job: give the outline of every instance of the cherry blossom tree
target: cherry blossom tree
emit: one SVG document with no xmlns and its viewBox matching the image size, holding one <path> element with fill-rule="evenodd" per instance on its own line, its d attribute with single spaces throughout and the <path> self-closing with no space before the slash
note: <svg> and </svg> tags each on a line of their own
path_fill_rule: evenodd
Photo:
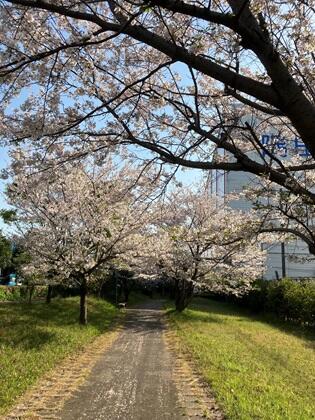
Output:
<svg viewBox="0 0 315 420">
<path fill-rule="evenodd" d="M 137 186 L 137 192 L 132 188 L 138 175 L 129 168 L 115 169 L 113 163 L 107 162 L 101 169 L 80 163 L 65 165 L 54 171 L 37 172 L 32 166 L 27 174 L 26 167 L 16 174 L 8 189 L 8 197 L 11 205 L 16 208 L 17 226 L 24 239 L 24 244 L 31 257 L 31 262 L 24 268 L 32 273 L 53 274 L 54 280 L 74 284 L 80 288 L 80 323 L 85 324 L 87 320 L 87 295 L 88 287 L 94 280 L 98 270 L 120 261 L 130 261 L 131 255 L 135 250 L 136 242 L 132 240 L 133 235 L 139 234 L 143 228 L 147 204 L 147 197 L 144 193 L 145 189 L 144 176 Z"/>
<path fill-rule="evenodd" d="M 155 228 L 149 232 L 145 252 L 140 255 L 141 268 L 149 274 L 158 272 L 163 276 L 174 280 L 176 293 L 175 304 L 178 311 L 185 309 L 191 300 L 195 285 L 200 284 L 212 290 L 219 290 L 238 295 L 246 293 L 251 287 L 252 282 L 264 272 L 265 252 L 261 251 L 256 239 L 255 218 L 239 211 L 233 210 L 228 206 L 207 194 L 207 190 L 194 191 L 186 188 L 173 191 L 166 201 L 158 204 L 159 208 L 157 212 Z"/>
<path fill-rule="evenodd" d="M 3 0 L 0 4 L 1 30 L 1 51 L 0 74 L 2 78 L 1 124 L 0 131 L 3 139 L 12 143 L 30 142 L 40 155 L 37 161 L 42 162 L 47 150 L 59 146 L 59 162 L 92 154 L 101 162 L 108 149 L 132 144 L 129 154 L 148 161 L 158 159 L 162 163 L 205 170 L 246 171 L 276 184 L 312 209 L 315 203 L 314 182 L 306 182 L 301 173 L 313 174 L 315 169 L 314 42 L 314 0 L 288 0 L 271 2 L 267 0 L 183 1 L 172 0 L 94 1 Z M 293 159 L 282 160 L 284 146 Z M 268 135 L 267 145 L 263 140 Z"/>
</svg>

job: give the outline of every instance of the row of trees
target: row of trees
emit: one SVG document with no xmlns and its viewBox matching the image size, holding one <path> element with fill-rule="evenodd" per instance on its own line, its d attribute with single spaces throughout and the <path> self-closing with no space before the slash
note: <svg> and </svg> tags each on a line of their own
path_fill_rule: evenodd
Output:
<svg viewBox="0 0 315 420">
<path fill-rule="evenodd" d="M 148 162 L 173 165 L 174 171 L 180 166 L 205 170 L 245 171 L 261 180 L 262 184 L 254 193 L 272 195 L 275 190 L 281 191 L 262 211 L 267 229 L 293 234 L 306 242 L 311 253 L 315 255 L 314 215 L 315 131 L 313 26 L 315 10 L 313 0 L 289 0 L 283 1 L 251 0 L 200 1 L 196 3 L 170 0 L 126 0 L 89 1 L 3 0 L 0 5 L 1 23 L 1 51 L 0 66 L 2 100 L 0 106 L 2 139 L 13 144 L 29 143 L 34 151 L 32 158 L 35 165 L 45 168 L 52 166 L 57 159 L 60 163 L 89 155 L 100 163 L 109 151 L 124 148 L 125 155 Z"/>
<path fill-rule="evenodd" d="M 30 262 L 24 265 L 24 275 L 44 277 L 50 281 L 75 285 L 80 288 L 81 299 L 80 312 L 80 323 L 87 323 L 87 308 L 86 297 L 88 288 L 112 268 L 130 270 L 136 273 L 153 274 L 163 276 L 174 281 L 177 291 L 176 308 L 182 311 L 190 301 L 195 283 L 200 282 L 228 290 L 233 293 L 243 293 L 248 290 L 252 281 L 263 272 L 264 254 L 257 245 L 253 233 L 256 222 L 254 217 L 251 224 L 247 215 L 229 209 L 216 199 L 210 197 L 206 187 L 195 190 L 176 187 L 161 196 L 158 186 L 157 174 L 152 169 L 142 173 L 139 179 L 139 171 L 127 165 L 120 167 L 109 158 L 99 168 L 88 161 L 65 164 L 54 171 L 39 172 L 32 167 L 21 166 L 22 160 L 21 155 L 18 161 L 20 170 L 15 169 L 14 177 L 7 193 L 10 204 L 16 209 L 15 222 L 22 243 L 30 256 Z"/>
<path fill-rule="evenodd" d="M 1 138 L 16 147 L 14 171 L 24 166 L 23 148 L 29 147 L 28 162 L 36 171 L 50 173 L 51 169 L 89 156 L 92 165 L 99 164 L 105 169 L 108 154 L 115 151 L 125 158 L 166 169 L 164 181 L 168 182 L 180 166 L 206 171 L 243 171 L 252 175 L 255 182 L 246 192 L 246 197 L 255 202 L 262 223 L 253 223 L 256 232 L 275 232 L 298 237 L 308 245 L 311 254 L 315 255 L 315 171 L 314 36 L 313 25 L 315 8 L 312 0 L 291 0 L 271 2 L 267 0 L 185 1 L 164 0 L 106 1 L 87 1 L 5 0 L 0 3 L 1 31 L 0 74 L 2 78 L 0 113 Z M 216 222 L 220 225 L 220 215 L 215 213 Z M 183 267 L 181 273 L 189 272 Z"/>
</svg>

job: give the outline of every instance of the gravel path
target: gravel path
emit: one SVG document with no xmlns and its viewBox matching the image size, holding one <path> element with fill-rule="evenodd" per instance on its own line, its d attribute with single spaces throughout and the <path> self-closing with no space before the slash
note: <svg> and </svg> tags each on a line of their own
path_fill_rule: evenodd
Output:
<svg viewBox="0 0 315 420">
<path fill-rule="evenodd" d="M 163 336 L 165 328 L 162 319 L 161 301 L 150 301 L 135 309 L 128 309 L 124 329 L 111 348 L 106 351 L 96 364 L 85 382 L 65 404 L 59 417 L 63 420 L 85 419 L 92 420 L 104 419 L 109 420 L 174 420 L 183 419 L 183 413 L 172 374 L 174 362 L 172 355 L 165 344 Z"/>
</svg>

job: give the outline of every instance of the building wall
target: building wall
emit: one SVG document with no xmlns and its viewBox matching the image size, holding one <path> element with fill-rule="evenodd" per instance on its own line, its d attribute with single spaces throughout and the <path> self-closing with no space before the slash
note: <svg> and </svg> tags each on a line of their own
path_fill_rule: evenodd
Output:
<svg viewBox="0 0 315 420">
<path fill-rule="evenodd" d="M 305 243 L 300 240 L 293 240 L 285 242 L 285 260 L 286 276 L 294 278 L 315 277 L 315 266 L 314 261 L 307 261 L 311 256 Z M 223 196 L 230 193 L 240 193 L 245 186 L 252 185 L 256 182 L 256 177 L 250 173 L 242 172 L 225 172 L 223 176 L 221 171 L 217 171 L 213 177 L 215 182 L 216 188 L 213 188 L 212 192 Z M 276 243 L 271 245 L 261 244 L 267 251 L 267 255 L 266 270 L 264 274 L 264 279 L 273 279 L 277 278 L 276 271 L 279 277 L 282 278 L 282 264 L 281 243 Z M 251 203 L 243 199 L 230 201 L 230 206 L 235 209 L 240 209 L 248 212 L 251 208 Z M 303 261 L 296 261 L 296 257 L 303 258 Z M 217 186 L 219 182 L 219 189 Z"/>
<path fill-rule="evenodd" d="M 310 256 L 306 244 L 299 240 L 295 240 L 285 243 L 285 271 L 287 277 L 296 278 L 315 277 L 315 270 L 314 261 L 307 260 Z M 266 271 L 263 278 L 270 279 L 277 279 L 276 272 L 277 270 L 279 277 L 282 277 L 282 265 L 281 244 L 279 243 L 269 245 L 264 246 L 268 251 L 267 256 Z M 296 261 L 296 257 L 303 258 L 303 261 Z"/>
</svg>

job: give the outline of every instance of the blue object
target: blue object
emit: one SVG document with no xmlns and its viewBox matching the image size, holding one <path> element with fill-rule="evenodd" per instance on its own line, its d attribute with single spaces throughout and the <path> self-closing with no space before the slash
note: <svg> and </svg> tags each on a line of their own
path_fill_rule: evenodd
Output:
<svg viewBox="0 0 315 420">
<path fill-rule="evenodd" d="M 9 280 L 8 285 L 11 286 L 16 286 L 16 274 L 14 273 L 10 274 L 9 275 Z"/>
</svg>

